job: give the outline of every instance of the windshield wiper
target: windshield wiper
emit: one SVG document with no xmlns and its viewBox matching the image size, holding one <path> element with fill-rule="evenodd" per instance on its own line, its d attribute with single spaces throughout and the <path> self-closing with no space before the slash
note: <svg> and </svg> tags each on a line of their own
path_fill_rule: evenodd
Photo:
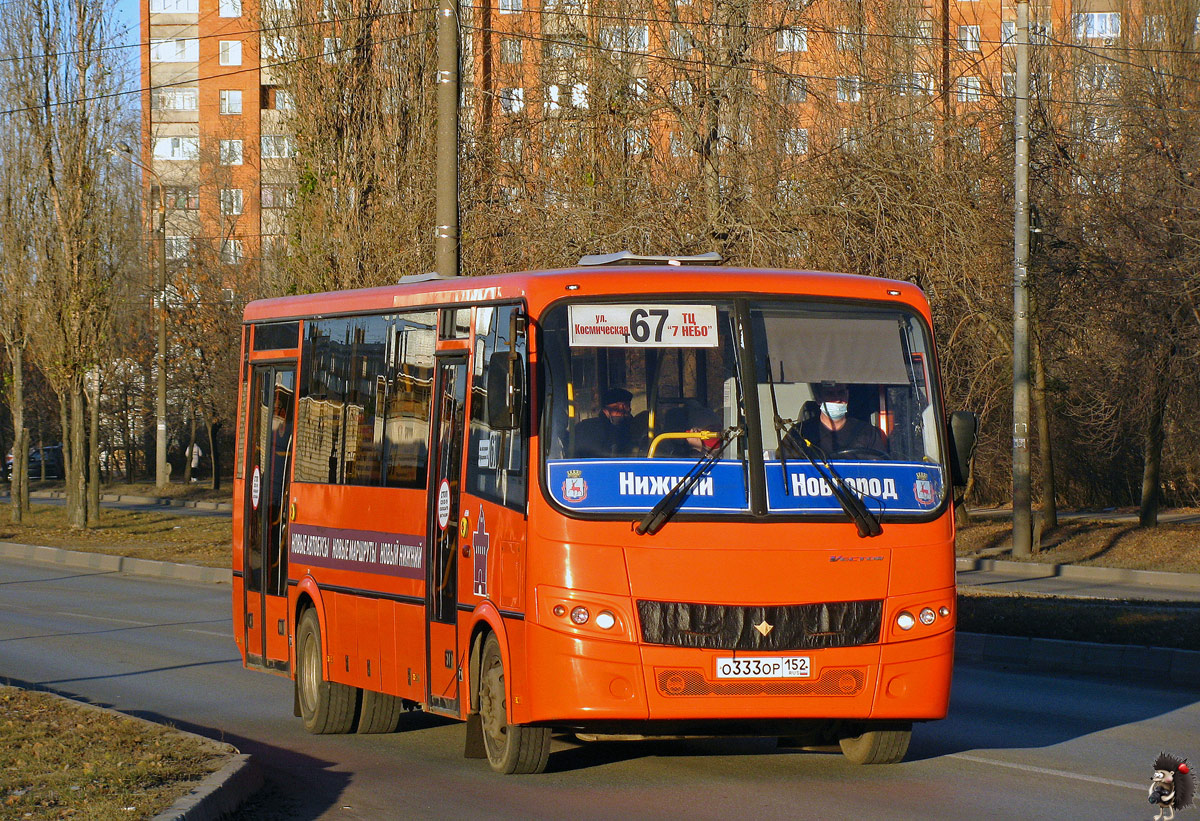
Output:
<svg viewBox="0 0 1200 821">
<path fill-rule="evenodd" d="M 655 534 L 666 524 L 683 504 L 691 490 L 716 461 L 732 439 L 742 432 L 740 424 L 724 429 L 717 444 L 697 460 L 687 472 L 633 528 L 638 535 Z"/>
<path fill-rule="evenodd" d="M 878 517 L 869 510 L 863 501 L 845 482 L 820 449 L 805 438 L 794 425 L 788 432 L 788 442 L 796 444 L 801 452 L 829 487 L 842 508 L 855 524 L 860 538 L 876 537 L 883 532 Z M 788 479 L 785 469 L 784 480 L 786 486 Z"/>
</svg>

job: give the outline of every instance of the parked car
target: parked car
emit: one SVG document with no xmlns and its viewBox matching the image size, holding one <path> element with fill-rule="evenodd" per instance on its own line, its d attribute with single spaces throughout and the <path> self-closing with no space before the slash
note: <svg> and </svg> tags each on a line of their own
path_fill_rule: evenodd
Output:
<svg viewBox="0 0 1200 821">
<path fill-rule="evenodd" d="M 44 479 L 65 479 L 65 466 L 61 444 L 51 444 L 40 448 L 36 447 L 30 448 L 27 473 L 30 479 L 39 480 L 43 478 L 42 463 L 44 458 L 46 467 Z M 4 474 L 5 478 L 11 480 L 14 460 L 12 452 L 5 457 Z"/>
</svg>

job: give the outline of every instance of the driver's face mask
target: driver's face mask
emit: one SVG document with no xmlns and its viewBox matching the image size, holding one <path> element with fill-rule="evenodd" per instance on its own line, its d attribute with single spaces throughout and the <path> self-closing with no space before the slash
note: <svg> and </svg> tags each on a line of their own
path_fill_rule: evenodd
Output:
<svg viewBox="0 0 1200 821">
<path fill-rule="evenodd" d="M 837 421 L 842 419 L 847 415 L 848 409 L 848 402 L 825 402 L 821 404 L 823 412 L 832 420 Z"/>
</svg>

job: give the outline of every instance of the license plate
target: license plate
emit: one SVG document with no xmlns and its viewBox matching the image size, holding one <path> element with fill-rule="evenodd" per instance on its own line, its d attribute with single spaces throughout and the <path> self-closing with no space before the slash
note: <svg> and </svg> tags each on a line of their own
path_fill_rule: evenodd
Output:
<svg viewBox="0 0 1200 821">
<path fill-rule="evenodd" d="M 721 679 L 766 679 L 809 678 L 811 674 L 810 657 L 767 657 L 721 658 L 716 659 L 716 678 Z"/>
</svg>

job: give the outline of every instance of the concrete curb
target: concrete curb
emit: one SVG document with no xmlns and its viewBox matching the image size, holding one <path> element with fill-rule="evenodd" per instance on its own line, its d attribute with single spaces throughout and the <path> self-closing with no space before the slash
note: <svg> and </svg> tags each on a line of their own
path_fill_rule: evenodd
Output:
<svg viewBox="0 0 1200 821">
<path fill-rule="evenodd" d="M 131 504 L 153 505 L 170 508 L 177 507 L 225 512 L 232 512 L 232 502 L 219 502 L 200 500 L 177 500 L 167 497 L 156 497 L 130 494 L 102 493 L 99 498 L 103 502 L 119 502 Z M 65 491 L 57 490 L 42 490 L 30 492 L 30 499 L 62 499 L 66 497 Z"/>
<path fill-rule="evenodd" d="M 231 569 L 200 566 L 120 556 L 103 553 L 76 551 L 59 548 L 6 542 L 0 542 L 0 558 L 6 558 L 56 564 L 81 569 L 103 572 L 122 572 L 162 579 L 211 584 L 230 584 L 232 580 Z"/>
<path fill-rule="evenodd" d="M 956 633 L 955 660 L 992 666 L 1011 667 L 1061 673 L 1079 673 L 1132 680 L 1139 680 L 1151 676 L 1162 682 L 1185 686 L 1200 686 L 1200 652 L 1168 648 L 1119 645 L 960 632 Z"/>
<path fill-rule="evenodd" d="M 243 754 L 233 745 L 106 707 L 70 698 L 48 690 L 39 691 L 84 710 L 102 713 L 121 719 L 166 729 L 177 735 L 189 738 L 219 754 L 230 755 L 229 761 L 221 768 L 203 779 L 185 795 L 180 797 L 166 810 L 153 817 L 153 821 L 215 821 L 232 811 L 261 788 L 263 783 L 262 773 L 249 755 Z"/>
<path fill-rule="evenodd" d="M 1200 574 L 1137 570 L 1080 565 L 1048 564 L 968 557 L 956 559 L 956 570 L 993 572 L 1019 579 L 1045 578 L 1052 577 L 1079 581 L 1134 584 L 1155 588 L 1170 588 L 1192 590 L 1200 590 Z"/>
<path fill-rule="evenodd" d="M 154 817 L 153 821 L 216 821 L 235 810 L 262 787 L 264 780 L 262 772 L 249 755 L 237 754 L 221 769 L 207 777 L 188 794 L 178 799 L 171 807 Z"/>
</svg>

